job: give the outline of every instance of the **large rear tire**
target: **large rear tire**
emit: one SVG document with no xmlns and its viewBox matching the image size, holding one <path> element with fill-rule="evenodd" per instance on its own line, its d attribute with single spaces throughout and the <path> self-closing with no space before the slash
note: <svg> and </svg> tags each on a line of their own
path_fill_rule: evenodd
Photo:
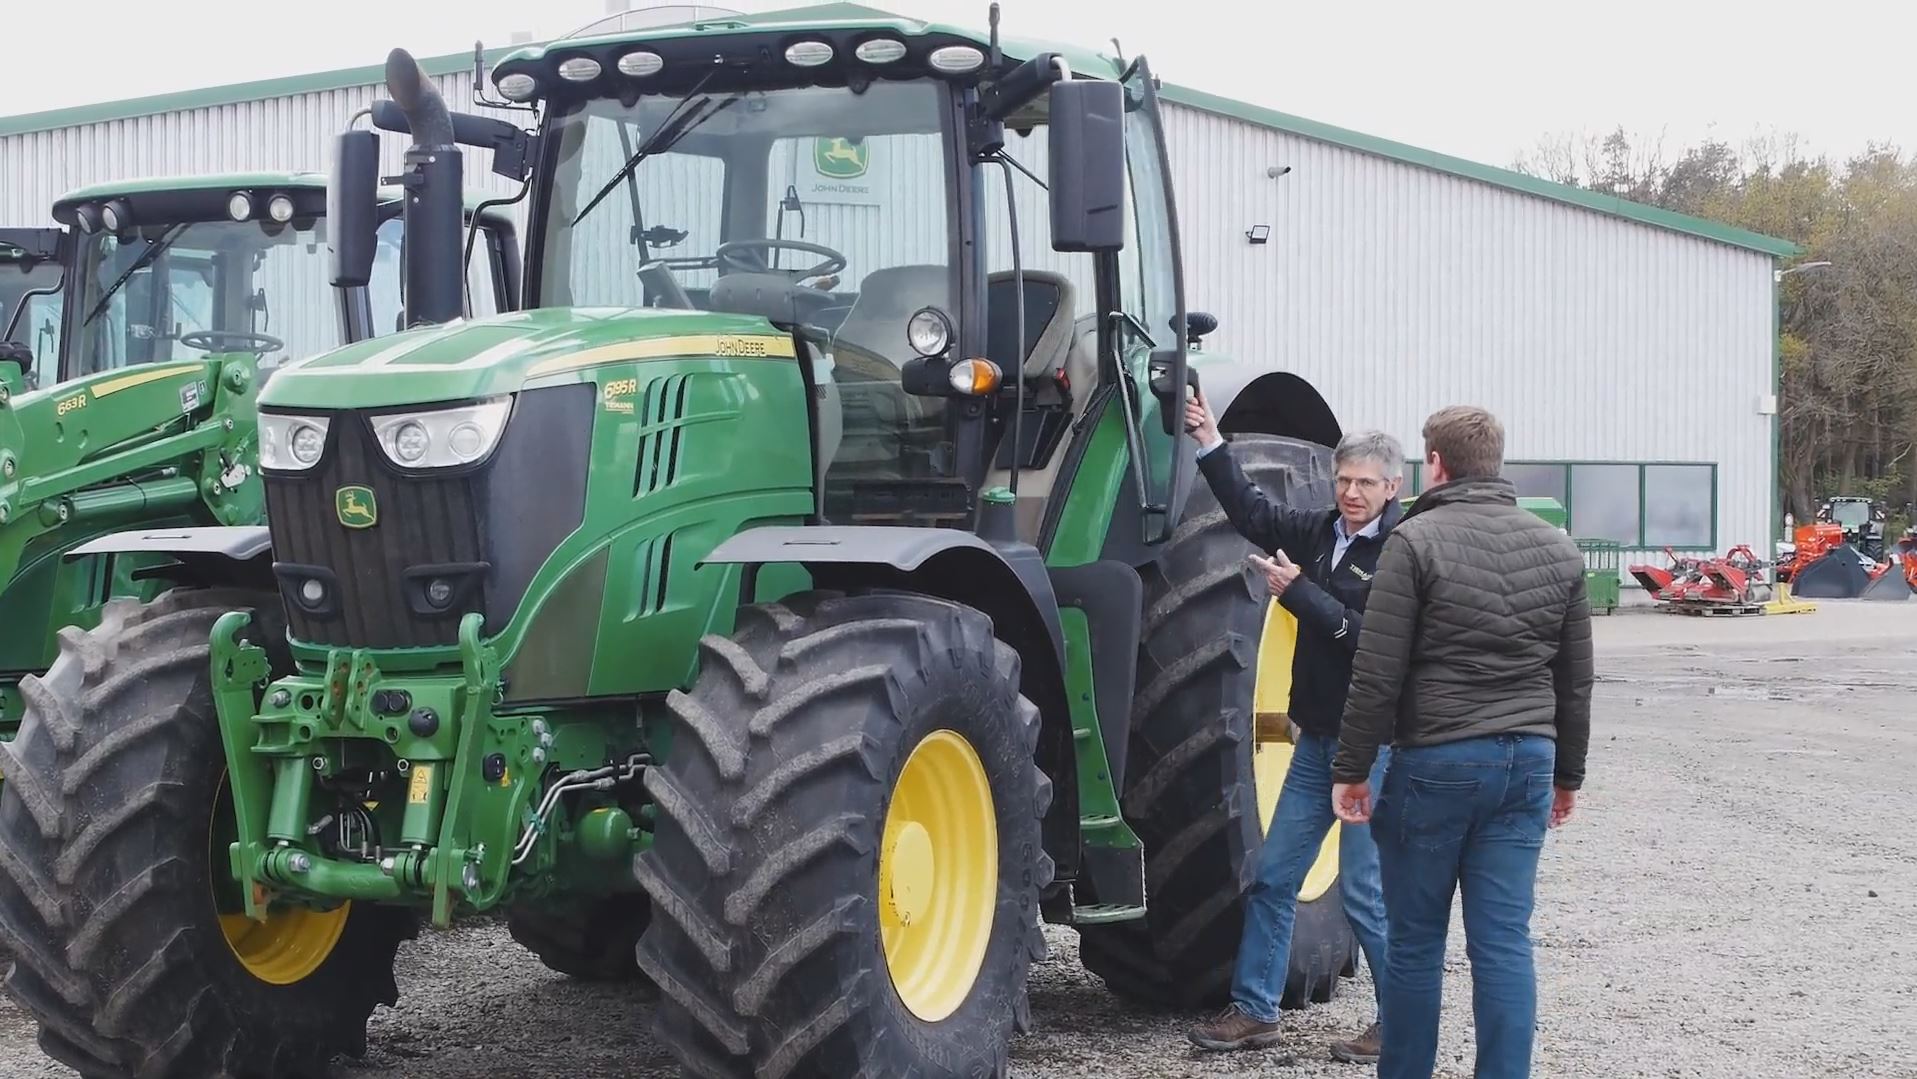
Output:
<svg viewBox="0 0 1917 1079">
<path fill-rule="evenodd" d="M 22 683 L 28 707 L 17 739 L 0 750 L 8 781 L 0 798 L 0 940 L 16 957 L 6 990 L 39 1025 L 42 1050 L 88 1077 L 278 1077 L 322 1074 L 335 1054 L 363 1054 L 367 1019 L 376 1005 L 396 1002 L 393 954 L 415 925 L 407 912 L 356 905 L 330 911 L 278 910 L 262 924 L 237 915 L 221 834 L 231 835 L 230 795 L 210 686 L 210 638 L 214 620 L 231 609 L 255 613 L 248 635 L 284 660 L 277 597 L 236 590 L 176 589 L 143 606 L 132 600 L 109 603 L 96 630 L 62 630 L 58 658 L 45 676 Z"/>
<path fill-rule="evenodd" d="M 1030 961 L 1043 955 L 1036 905 L 1053 868 L 1041 848 L 1039 826 L 1051 786 L 1035 764 L 1038 710 L 1019 693 L 1020 660 L 974 609 L 917 595 L 873 593 L 844 597 L 811 594 L 742 610 L 736 635 L 702 642 L 700 676 L 691 693 L 672 695 L 668 759 L 646 776 L 659 810 L 655 842 L 635 863 L 657 915 L 640 943 L 639 964 L 663 992 L 654 1030 L 692 1076 L 765 1079 L 1003 1075 L 1013 1030 L 1027 1021 L 1026 980 Z"/>
<path fill-rule="evenodd" d="M 1181 522 L 1161 558 L 1145 570 L 1145 618 L 1127 768 L 1125 813 L 1145 845 L 1148 913 L 1145 920 L 1080 927 L 1082 962 L 1119 995 L 1156 1007 L 1211 1008 L 1226 1003 L 1243 924 L 1244 896 L 1254 878 L 1261 846 L 1291 752 L 1281 714 L 1288 705 L 1290 657 L 1296 621 L 1271 605 L 1264 582 L 1246 564 L 1253 547 L 1236 532 L 1205 483 L 1195 486 Z M 1294 1009 L 1333 998 L 1340 975 L 1354 968 L 1356 948 L 1337 885 L 1335 825 L 1299 901 L 1281 1006 Z M 1331 506 L 1330 450 L 1320 445 L 1263 434 L 1240 434 L 1231 449 L 1251 479 L 1272 496 L 1294 506 Z"/>
</svg>

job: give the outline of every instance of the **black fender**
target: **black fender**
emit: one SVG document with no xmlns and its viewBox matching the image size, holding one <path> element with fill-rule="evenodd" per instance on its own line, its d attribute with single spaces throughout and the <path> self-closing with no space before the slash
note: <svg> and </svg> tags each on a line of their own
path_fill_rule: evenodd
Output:
<svg viewBox="0 0 1917 1079">
<path fill-rule="evenodd" d="M 178 571 L 168 571 L 165 576 L 178 578 L 182 584 L 206 585 L 228 583 L 279 590 L 272 573 L 272 543 L 267 526 L 197 526 L 123 531 L 106 534 L 72 548 L 61 557 L 66 560 L 92 555 L 148 554 L 175 556 L 179 564 Z"/>
<path fill-rule="evenodd" d="M 1221 433 L 1254 432 L 1302 439 L 1335 448 L 1343 433 L 1336 415 L 1316 388 L 1302 376 L 1286 371 L 1275 371 L 1238 362 L 1222 360 L 1200 366 L 1203 391 L 1219 422 Z"/>
<path fill-rule="evenodd" d="M 1076 877 L 1079 845 L 1076 752 L 1066 688 L 1063 640 L 1056 593 L 1041 554 L 1028 543 L 994 543 L 959 529 L 875 526 L 769 526 L 747 529 L 720 543 L 699 565 L 743 565 L 739 602 L 753 602 L 759 566 L 779 564 L 800 564 L 811 576 L 815 587 L 826 589 L 885 588 L 916 592 L 968 605 L 990 616 L 997 635 L 1021 654 L 1021 690 L 1041 711 L 1039 764 L 1054 784 L 1054 797 L 1044 822 L 1045 846 L 1057 864 L 1059 884 Z"/>
</svg>

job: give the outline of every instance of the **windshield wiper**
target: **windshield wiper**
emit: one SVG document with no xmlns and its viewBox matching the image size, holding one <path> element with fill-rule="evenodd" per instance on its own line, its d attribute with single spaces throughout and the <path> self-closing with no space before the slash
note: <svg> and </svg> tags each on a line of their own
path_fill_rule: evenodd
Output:
<svg viewBox="0 0 1917 1079">
<path fill-rule="evenodd" d="M 690 109 L 686 107 L 706 81 L 702 79 L 700 84 L 675 106 L 672 112 L 651 137 L 626 161 L 573 219 L 570 225 L 575 226 L 598 205 L 648 157 L 668 150 L 687 134 L 721 111 L 735 103 L 743 94 L 736 91 L 709 108 L 704 108 L 712 99 L 708 97 L 699 98 Z"/>
<path fill-rule="evenodd" d="M 148 266 L 179 237 L 189 223 L 183 222 L 173 226 L 157 240 L 149 242 L 149 246 L 105 289 L 97 303 L 83 321 L 83 326 L 88 325 L 107 309 L 112 298 L 134 274 Z"/>
</svg>

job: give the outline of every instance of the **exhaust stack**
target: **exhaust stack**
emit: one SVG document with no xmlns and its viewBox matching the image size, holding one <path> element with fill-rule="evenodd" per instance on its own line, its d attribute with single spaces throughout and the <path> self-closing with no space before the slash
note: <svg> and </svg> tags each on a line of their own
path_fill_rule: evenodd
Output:
<svg viewBox="0 0 1917 1079">
<path fill-rule="evenodd" d="M 452 121 L 447 106 L 415 59 L 405 50 L 394 48 L 386 60 L 385 84 L 391 98 L 404 114 L 413 139 L 404 156 L 400 181 L 405 190 L 404 217 L 405 242 L 403 264 L 406 326 L 450 322 L 464 316 L 462 239 L 463 164 L 461 152 L 454 142 Z"/>
</svg>

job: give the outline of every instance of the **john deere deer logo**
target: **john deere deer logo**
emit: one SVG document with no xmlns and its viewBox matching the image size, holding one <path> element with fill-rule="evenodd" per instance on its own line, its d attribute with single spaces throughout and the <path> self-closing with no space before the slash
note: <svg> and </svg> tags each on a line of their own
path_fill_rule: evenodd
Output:
<svg viewBox="0 0 1917 1079">
<path fill-rule="evenodd" d="M 375 495 L 369 487 L 355 485 L 341 487 L 336 492 L 336 512 L 339 522 L 347 528 L 362 529 L 373 527 L 377 523 L 378 513 Z"/>
<path fill-rule="evenodd" d="M 815 139 L 814 166 L 819 175 L 835 179 L 852 179 L 864 175 L 869 167 L 869 147 L 862 141 L 856 144 L 840 137 Z"/>
</svg>

